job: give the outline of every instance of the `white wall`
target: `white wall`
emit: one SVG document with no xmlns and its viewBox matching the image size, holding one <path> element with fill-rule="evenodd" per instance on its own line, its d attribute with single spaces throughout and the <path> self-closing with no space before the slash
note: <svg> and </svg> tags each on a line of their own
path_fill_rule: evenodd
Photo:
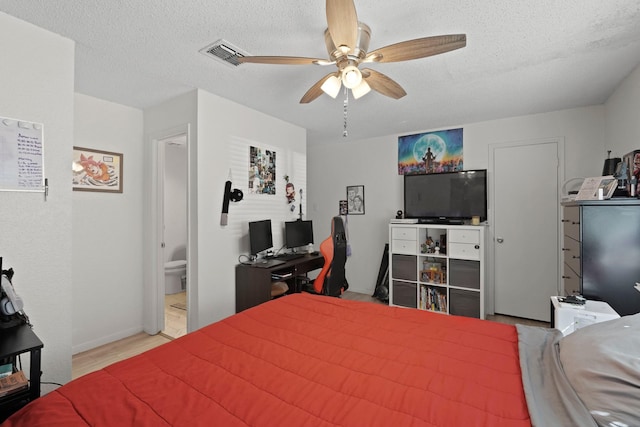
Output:
<svg viewBox="0 0 640 427">
<path fill-rule="evenodd" d="M 198 91 L 198 217 L 199 239 L 198 249 L 199 265 L 199 327 L 235 313 L 235 268 L 240 254 L 248 253 L 247 222 L 249 218 L 258 219 L 273 218 L 275 235 L 277 221 L 283 221 L 286 214 L 286 201 L 282 176 L 285 172 L 294 177 L 298 188 L 307 188 L 305 167 L 306 161 L 306 130 L 203 91 Z M 282 192 L 272 196 L 248 195 L 249 145 L 275 150 L 277 155 L 277 180 Z M 229 221 L 227 226 L 220 226 L 220 214 L 223 197 L 224 184 L 231 168 L 234 186 L 243 190 L 247 196 L 242 202 L 232 203 L 229 209 Z M 277 218 L 272 206 L 282 203 L 281 217 Z M 274 235 L 274 244 L 278 244 L 280 236 Z M 294 174 L 295 167 L 301 168 Z"/>
<path fill-rule="evenodd" d="M 607 101 L 605 105 L 606 111 L 606 140 L 605 144 L 608 150 L 612 150 L 612 157 L 622 157 L 626 154 L 634 150 L 640 150 L 640 66 L 638 66 L 622 83 Z"/>
<path fill-rule="evenodd" d="M 350 290 L 368 294 L 373 294 L 384 246 L 388 241 L 388 223 L 398 209 L 403 209 L 403 177 L 397 174 L 397 134 L 363 140 L 344 142 L 336 135 L 336 142 L 310 145 L 308 149 L 308 173 L 311 214 L 314 224 L 325 224 L 328 236 L 330 218 L 338 213 L 338 200 L 346 198 L 346 185 L 365 185 L 365 215 L 348 216 L 349 237 L 353 255 L 348 260 L 346 269 Z M 466 169 L 488 169 L 490 144 L 539 139 L 549 137 L 565 137 L 565 169 L 567 178 L 582 176 L 593 176 L 601 173 L 603 160 L 606 156 L 604 149 L 604 108 L 599 106 L 575 109 L 454 126 L 464 128 L 464 161 Z M 521 179 L 528 179 L 524 176 L 514 178 L 514 185 Z M 418 133 L 424 130 L 417 130 L 406 134 Z"/>
<path fill-rule="evenodd" d="M 139 110 L 80 94 L 75 94 L 75 105 L 74 146 L 123 153 L 123 193 L 73 192 L 73 327 L 73 354 L 80 352 L 142 331 L 143 279 L 142 269 L 143 183 L 143 112 Z"/>
<path fill-rule="evenodd" d="M 158 238 L 158 219 L 155 213 L 158 208 L 157 193 L 158 191 L 156 173 L 159 140 L 175 135 L 187 133 L 187 153 L 188 175 L 187 179 L 188 197 L 188 220 L 189 226 L 187 230 L 189 240 L 187 274 L 188 278 L 187 293 L 188 301 L 198 299 L 198 269 L 197 246 L 199 237 L 197 215 L 198 190 L 197 173 L 198 152 L 197 117 L 197 92 L 195 90 L 153 107 L 144 111 L 144 171 L 144 218 L 146 219 L 143 231 L 144 251 L 143 273 L 144 277 L 144 296 L 143 315 L 145 332 L 155 334 L 164 328 L 157 316 L 159 307 L 164 307 L 164 293 L 158 292 L 158 264 L 164 263 L 164 259 L 158 259 L 156 255 L 161 244 Z M 198 313 L 197 306 L 191 306 L 188 312 L 188 326 L 192 331 L 198 323 Z"/>
<path fill-rule="evenodd" d="M 203 91 L 197 90 L 145 111 L 145 131 L 150 139 L 169 130 L 189 124 L 191 129 L 189 153 L 191 190 L 189 243 L 190 253 L 188 296 L 193 299 L 197 295 L 198 306 L 190 306 L 188 327 L 192 330 L 235 313 L 235 267 L 241 254 L 248 254 L 247 220 L 272 218 L 274 222 L 274 245 L 283 241 L 275 224 L 288 219 L 284 194 L 284 180 L 278 181 L 282 192 L 272 196 L 250 195 L 248 189 L 249 145 L 277 151 L 277 180 L 287 173 L 294 179 L 297 187 L 306 189 L 306 130 Z M 231 171 L 233 188 L 241 188 L 245 194 L 245 200 L 230 205 L 228 225 L 220 226 L 220 218 L 224 186 Z M 146 280 L 149 294 L 154 294 L 154 280 L 152 272 Z M 150 195 L 155 190 L 149 181 Z M 144 317 L 151 319 L 154 313 L 149 313 Z M 153 227 L 149 227 L 148 233 L 153 234 Z M 149 240 L 153 246 L 153 235 Z M 154 204 L 149 201 L 150 210 Z M 152 170 L 147 175 L 152 178 Z"/>
<path fill-rule="evenodd" d="M 0 192 L 0 254 L 4 259 L 3 268 L 13 267 L 15 271 L 14 283 L 17 291 L 25 301 L 25 310 L 34 326 L 34 331 L 43 342 L 42 361 L 43 381 L 67 382 L 71 377 L 72 304 L 72 232 L 71 159 L 73 140 L 73 114 L 74 42 L 0 12 L 0 50 L 2 54 L 0 70 L 0 115 L 44 124 L 44 165 L 50 188 L 46 202 L 42 193 Z M 50 386 L 43 386 L 43 392 L 51 390 Z"/>
</svg>

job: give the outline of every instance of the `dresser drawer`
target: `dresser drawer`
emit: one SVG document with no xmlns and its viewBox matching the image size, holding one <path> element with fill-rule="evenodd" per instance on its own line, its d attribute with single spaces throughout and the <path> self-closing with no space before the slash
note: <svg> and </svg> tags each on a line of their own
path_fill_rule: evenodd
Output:
<svg viewBox="0 0 640 427">
<path fill-rule="evenodd" d="M 564 262 L 571 267 L 571 269 L 579 274 L 581 273 L 580 246 L 580 242 L 575 240 L 572 238 L 565 236 L 563 246 L 563 250 Z"/>
<path fill-rule="evenodd" d="M 391 250 L 393 253 L 410 254 L 416 254 L 417 248 L 417 229 L 412 227 L 393 227 L 391 230 Z"/>
<path fill-rule="evenodd" d="M 448 254 L 449 258 L 465 259 L 470 260 L 480 260 L 480 248 L 479 244 L 459 243 L 452 243 L 451 241 L 448 245 Z"/>
<path fill-rule="evenodd" d="M 393 280 L 392 283 L 392 304 L 412 308 L 417 308 L 417 289 L 415 283 L 409 283 L 397 281 Z"/>
<path fill-rule="evenodd" d="M 577 241 L 580 241 L 580 208 L 576 206 L 571 206 L 563 208 L 563 217 L 562 221 L 564 228 L 564 235 L 572 238 Z"/>
<path fill-rule="evenodd" d="M 393 240 L 410 240 L 417 241 L 417 229 L 415 228 L 393 227 L 391 234 Z"/>
<path fill-rule="evenodd" d="M 391 250 L 393 253 L 408 254 L 412 255 L 416 253 L 417 248 L 417 244 L 416 240 L 403 240 L 393 239 L 391 245 Z"/>
<path fill-rule="evenodd" d="M 392 263 L 391 266 L 391 279 L 397 279 L 413 281 L 417 281 L 417 256 L 410 256 L 399 254 L 393 254 L 391 258 Z"/>
<path fill-rule="evenodd" d="M 454 243 L 480 244 L 480 230 L 464 229 L 451 229 L 448 234 L 449 244 Z"/>
<path fill-rule="evenodd" d="M 580 282 L 581 278 L 580 275 L 573 271 L 569 265 L 565 264 L 564 266 L 563 279 L 563 283 L 564 291 L 565 295 L 580 294 Z"/>
</svg>

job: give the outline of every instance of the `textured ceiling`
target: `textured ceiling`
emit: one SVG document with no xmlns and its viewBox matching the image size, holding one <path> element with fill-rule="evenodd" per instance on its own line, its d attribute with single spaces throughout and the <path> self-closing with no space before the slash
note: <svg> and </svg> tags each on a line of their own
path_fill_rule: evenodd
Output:
<svg viewBox="0 0 640 427">
<path fill-rule="evenodd" d="M 640 3 L 636 0 L 448 0 L 405 0 L 401 1 L 355 0 L 358 18 L 372 28 L 370 50 L 405 40 L 441 34 L 466 33 L 467 47 L 441 55 L 407 62 L 368 65 L 396 80 L 409 94 L 397 101 L 373 92 L 358 100 L 349 99 L 348 138 L 343 138 L 343 94 L 334 100 L 325 95 L 305 106 L 298 102 L 309 87 L 334 68 L 311 65 L 295 66 L 244 64 L 236 68 L 202 55 L 198 50 L 222 38 L 252 55 L 273 55 L 327 57 L 322 33 L 326 27 L 324 0 L 233 0 L 193 0 L 182 2 L 171 0 L 0 0 L 1 11 L 76 41 L 76 92 L 143 109 L 197 87 L 308 129 L 309 143 L 349 140 L 452 126 L 479 121 L 603 103 L 625 76 L 640 63 Z"/>
</svg>

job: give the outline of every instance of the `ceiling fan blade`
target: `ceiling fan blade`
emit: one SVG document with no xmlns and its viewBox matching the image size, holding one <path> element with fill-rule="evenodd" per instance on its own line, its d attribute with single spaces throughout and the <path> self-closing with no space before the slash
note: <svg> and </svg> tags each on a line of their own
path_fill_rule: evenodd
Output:
<svg viewBox="0 0 640 427">
<path fill-rule="evenodd" d="M 317 98 L 324 93 L 321 87 L 328 78 L 339 75 L 340 74 L 335 72 L 329 74 L 325 76 L 313 85 L 304 95 L 299 102 L 303 104 L 309 103 L 313 101 Z"/>
<path fill-rule="evenodd" d="M 335 46 L 339 48 L 341 46 L 346 46 L 352 49 L 356 46 L 358 34 L 358 20 L 355 5 L 352 0 L 326 0 L 326 13 L 328 29 Z"/>
<path fill-rule="evenodd" d="M 417 59 L 439 54 L 461 48 L 466 46 L 466 34 L 455 34 L 451 35 L 447 35 L 428 37 L 401 42 L 371 51 L 362 62 L 396 62 Z"/>
<path fill-rule="evenodd" d="M 237 62 L 244 63 L 275 64 L 284 65 L 306 65 L 310 64 L 327 65 L 327 59 L 282 56 L 246 56 L 244 57 L 239 57 Z"/>
<path fill-rule="evenodd" d="M 386 96 L 396 99 L 403 98 L 406 94 L 405 90 L 396 82 L 387 76 L 372 69 L 367 68 L 361 71 L 364 79 L 371 88 L 372 89 Z"/>
</svg>

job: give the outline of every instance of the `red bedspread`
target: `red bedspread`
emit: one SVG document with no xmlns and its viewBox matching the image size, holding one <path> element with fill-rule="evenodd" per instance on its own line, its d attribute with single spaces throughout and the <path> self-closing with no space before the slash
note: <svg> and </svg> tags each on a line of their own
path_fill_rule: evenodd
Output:
<svg viewBox="0 0 640 427">
<path fill-rule="evenodd" d="M 210 325 L 172 342 L 73 381 L 30 404 L 7 421 L 2 427 L 27 426 L 231 426 L 255 425 L 274 426 L 332 425 L 355 426 L 529 426 L 530 422 L 521 382 L 516 329 L 510 325 L 306 294 L 296 294 L 272 301 Z"/>
</svg>

